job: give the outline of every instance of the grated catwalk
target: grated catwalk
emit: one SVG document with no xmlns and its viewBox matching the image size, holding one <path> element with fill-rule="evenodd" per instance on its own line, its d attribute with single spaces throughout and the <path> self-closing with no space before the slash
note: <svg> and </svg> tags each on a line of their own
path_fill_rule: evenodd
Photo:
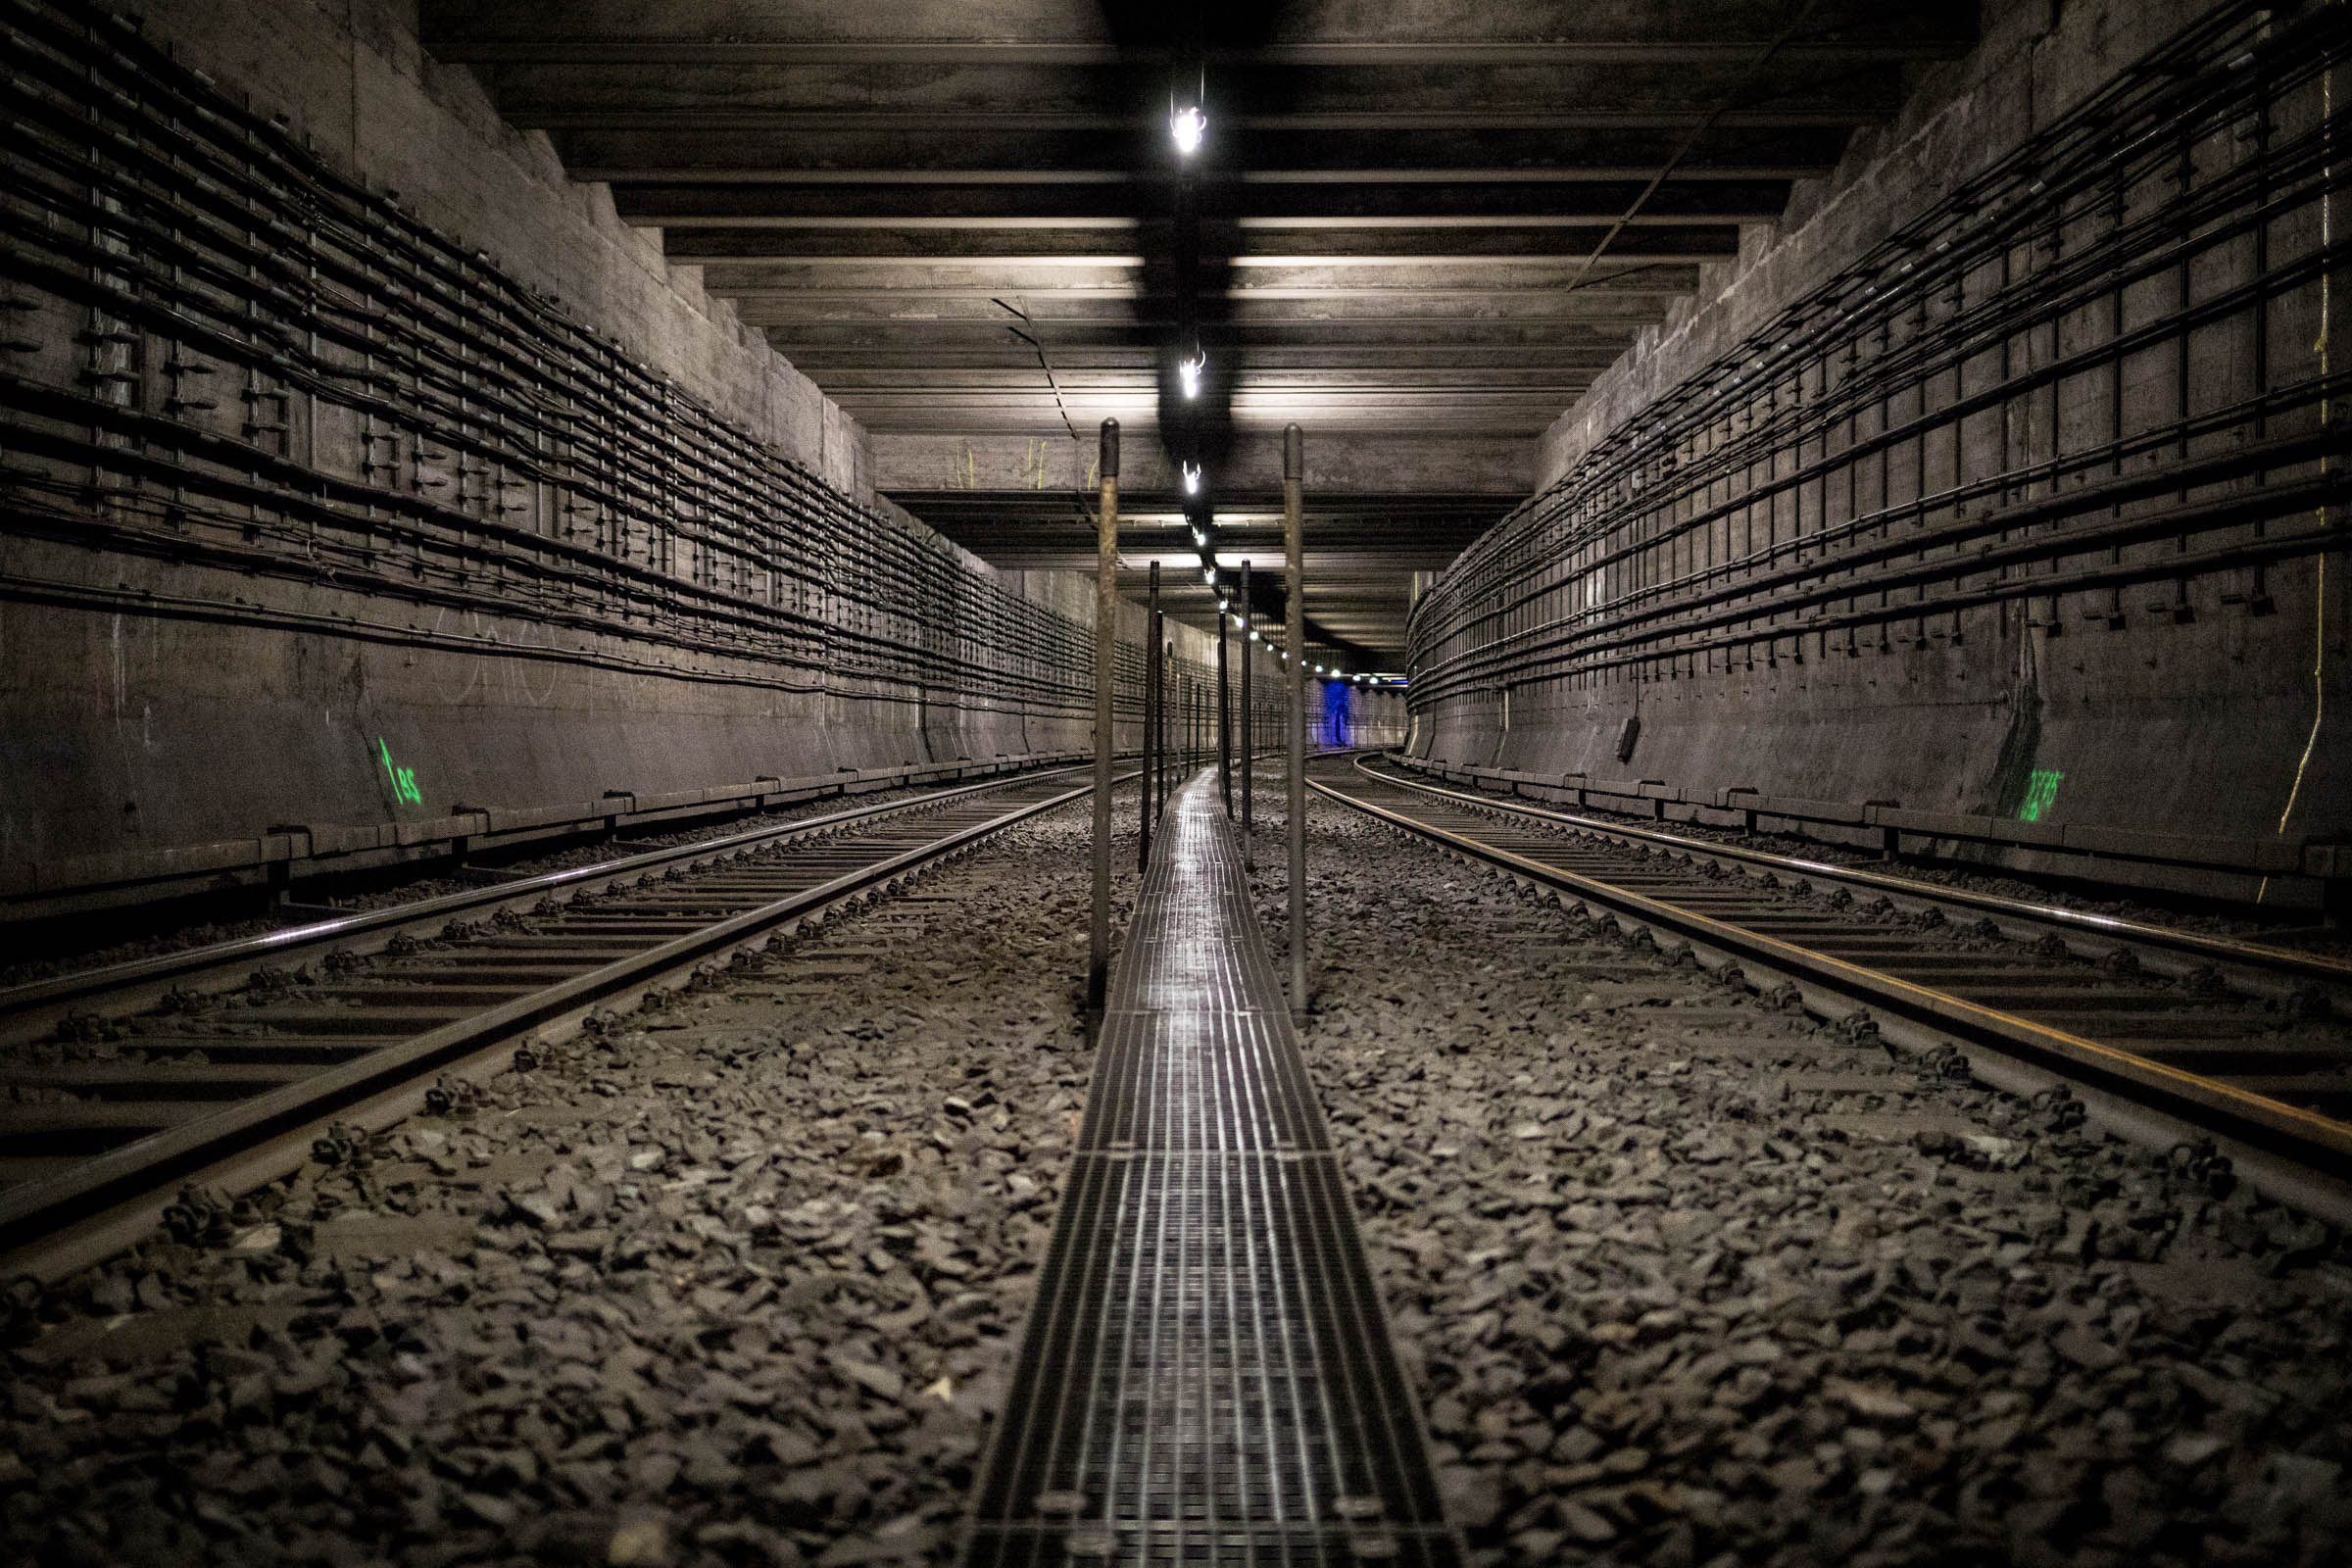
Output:
<svg viewBox="0 0 2352 1568">
<path fill-rule="evenodd" d="M 1156 1562 L 1450 1564 L 1461 1554 L 1444 1520 L 1420 1424 L 1398 1363 L 1265 940 L 1251 910 L 1237 842 L 1206 772 L 1174 796 L 1111 983 L 1089 1105 L 1003 1425 L 976 1499 L 969 1564 Z"/>
</svg>

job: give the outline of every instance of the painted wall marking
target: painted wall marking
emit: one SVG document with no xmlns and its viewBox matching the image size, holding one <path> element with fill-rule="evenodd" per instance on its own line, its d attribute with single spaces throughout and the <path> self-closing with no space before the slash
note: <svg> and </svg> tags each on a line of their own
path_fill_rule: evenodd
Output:
<svg viewBox="0 0 2352 1568">
<path fill-rule="evenodd" d="M 2019 819 L 2026 821 L 2039 821 L 2053 804 L 2065 775 L 2062 771 L 2054 769 L 2034 769 L 2030 773 L 2024 798 L 2018 812 Z"/>
<path fill-rule="evenodd" d="M 422 804 L 421 792 L 415 778 L 413 769 L 396 766 L 383 738 L 379 736 L 378 743 L 381 760 L 394 789 L 396 802 Z"/>
</svg>

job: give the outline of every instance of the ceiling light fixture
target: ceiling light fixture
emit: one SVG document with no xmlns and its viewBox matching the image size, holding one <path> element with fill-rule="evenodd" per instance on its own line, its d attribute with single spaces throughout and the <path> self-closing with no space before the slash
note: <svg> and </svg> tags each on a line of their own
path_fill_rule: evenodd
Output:
<svg viewBox="0 0 2352 1568">
<path fill-rule="evenodd" d="M 1203 140 L 1207 122 L 1204 112 L 1197 105 L 1185 105 L 1173 110 L 1170 117 L 1170 129 L 1173 141 L 1180 156 L 1189 158 L 1198 151 Z"/>
</svg>

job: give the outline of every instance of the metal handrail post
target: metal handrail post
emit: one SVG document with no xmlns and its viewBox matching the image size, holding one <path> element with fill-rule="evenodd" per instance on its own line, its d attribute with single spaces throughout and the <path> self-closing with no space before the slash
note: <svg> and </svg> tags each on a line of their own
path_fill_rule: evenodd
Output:
<svg viewBox="0 0 2352 1568">
<path fill-rule="evenodd" d="M 1160 663 L 1157 655 L 1159 623 L 1158 596 L 1159 584 L 1159 564 L 1153 561 L 1149 567 L 1149 594 L 1145 653 L 1145 702 L 1143 719 L 1139 872 L 1148 867 L 1154 811 L 1157 714 L 1159 701 Z"/>
<path fill-rule="evenodd" d="M 1286 640 L 1288 674 L 1288 808 L 1291 1003 L 1294 1013 L 1304 1014 L 1308 1008 L 1305 909 L 1306 852 L 1305 843 L 1306 793 L 1304 775 L 1306 714 L 1303 649 L 1302 550 L 1302 431 L 1297 423 L 1286 426 L 1284 441 Z"/>
<path fill-rule="evenodd" d="M 1230 701 L 1228 682 L 1228 616 L 1220 607 L 1217 615 L 1217 674 L 1215 727 L 1220 796 L 1228 820 L 1233 815 L 1231 739 L 1229 726 Z"/>
<path fill-rule="evenodd" d="M 1246 559 L 1240 566 L 1240 588 L 1246 633 L 1241 640 L 1241 723 L 1242 825 L 1245 871 L 1254 871 L 1253 835 L 1253 767 L 1254 750 L 1253 723 L 1256 693 L 1252 675 L 1251 640 L 1255 630 L 1247 625 L 1251 615 L 1250 581 L 1251 564 Z"/>
<path fill-rule="evenodd" d="M 1117 610 L 1116 584 L 1119 426 L 1116 419 L 1104 419 L 1101 429 L 1095 649 L 1095 748 L 1092 864 L 1092 899 L 1087 994 L 1088 1009 L 1100 1013 L 1105 1000 L 1109 944 L 1111 800 L 1115 748 L 1114 681 Z"/>
</svg>

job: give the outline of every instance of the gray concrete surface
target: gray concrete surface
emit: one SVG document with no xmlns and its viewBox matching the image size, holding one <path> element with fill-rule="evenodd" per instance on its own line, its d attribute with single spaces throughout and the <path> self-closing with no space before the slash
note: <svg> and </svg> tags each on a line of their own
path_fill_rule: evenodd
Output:
<svg viewBox="0 0 2352 1568">
<path fill-rule="evenodd" d="M 1986 4 L 1977 52 L 1934 69 L 1890 125 L 1861 130 L 1834 175 L 1797 182 L 1785 220 L 1749 227 L 1740 255 L 1637 342 L 1542 439 L 1543 501 L 1441 579 L 1470 598 L 1425 617 L 1415 633 L 1417 674 L 1482 648 L 1500 656 L 1475 690 L 1425 691 L 1415 749 L 1429 756 L 1538 772 L 1658 780 L 1695 800 L 1741 786 L 1773 795 L 2173 833 L 2324 840 L 2352 830 L 2352 732 L 2328 715 L 2352 671 L 2352 579 L 2341 547 L 2342 502 L 2296 500 L 2342 478 L 2341 402 L 2324 401 L 2352 307 L 2343 267 L 2278 270 L 2343 234 L 2349 204 L 2332 164 L 2262 224 L 2170 266 L 2161 224 L 2063 309 L 1993 325 L 2008 301 L 2031 314 L 2040 278 L 2090 251 L 2122 217 L 2140 223 L 2213 192 L 2267 149 L 2316 135 L 2334 85 L 2317 74 L 2176 140 L 2178 167 L 2133 172 L 2114 197 L 2111 155 L 2091 142 L 2003 185 L 1997 202 L 2066 204 L 1961 280 L 1915 284 L 1904 275 L 1936 260 L 1887 243 L 1896 231 L 1965 234 L 1971 181 L 1993 180 L 2030 139 L 2056 134 L 2091 104 L 2151 90 L 2140 61 L 2183 30 L 2238 12 L 2153 0 L 2078 5 Z M 1885 352 L 1966 311 L 1982 349 L 1921 382 L 1894 368 L 1849 417 L 1780 436 Z M 2195 70 L 2247 81 L 2293 72 L 2250 23 L 2221 36 Z M 1915 564 L 1952 566 L 1886 595 L 1868 552 L 1897 532 L 1924 528 Z M 1676 490 L 1675 466 L 1740 439 L 1757 456 L 1695 499 Z M 2200 504 L 2217 511 L 2103 548 L 2088 539 L 2104 523 Z M 2066 511 L 2062 493 L 2154 474 L 2179 466 L 2179 485 Z M 1532 645 L 1590 622 L 1591 652 L 1548 666 L 1513 663 L 1505 649 Z M 2304 440 L 2293 460 L 2206 476 L 2192 466 L 2285 437 Z M 1505 593 L 1462 586 L 1503 558 L 1505 543 L 1547 564 Z M 2074 531 L 2084 545 L 1980 571 L 1981 552 Z M 2235 897 L 2308 902 L 2315 892 L 2245 877 L 2207 886 Z M 1746 581 L 1755 615 L 1725 615 L 1710 584 Z M 1849 310 L 1893 328 L 1849 344 L 1836 322 Z M 1704 440 L 1667 433 L 1676 408 L 1705 411 Z M 2153 334 L 2121 359 L 2097 357 L 2119 330 Z M 1798 311 L 1823 339 L 1773 344 Z M 2331 34 L 2342 48 L 2340 10 L 2297 14 Z M 2210 318 L 2174 332 L 2167 318 L 2211 302 Z M 2003 531 L 2004 509 L 2053 508 Z M 1982 412 L 1944 415 L 1965 394 Z M 2065 355 L 2081 368 L 2042 377 Z"/>
</svg>

